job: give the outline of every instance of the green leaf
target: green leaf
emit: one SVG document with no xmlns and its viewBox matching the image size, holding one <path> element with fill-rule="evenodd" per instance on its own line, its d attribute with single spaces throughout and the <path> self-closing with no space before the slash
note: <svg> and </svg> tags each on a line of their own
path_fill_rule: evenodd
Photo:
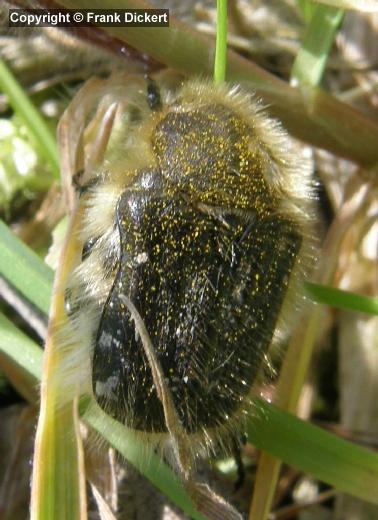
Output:
<svg viewBox="0 0 378 520">
<path fill-rule="evenodd" d="M 360 12 L 378 13 L 378 0 L 313 0 L 319 3 L 329 5 L 341 9 L 361 11 Z"/>
<path fill-rule="evenodd" d="M 249 440 L 255 445 L 296 468 L 334 486 L 340 490 L 374 503 L 378 503 L 378 456 L 375 452 L 355 445 L 300 419 L 257 398 L 255 412 L 249 421 L 248 430 Z M 90 407 L 86 401 L 82 404 L 84 420 L 95 429 L 112 445 L 143 473 L 147 478 L 186 512 L 196 518 L 201 518 L 191 513 L 192 506 L 172 471 L 155 455 L 149 450 L 135 434 L 108 416 L 92 401 Z M 1 318 L 0 327 L 6 324 L 5 333 L 0 336 L 0 349 L 8 354 L 27 372 L 40 379 L 42 351 L 30 340 L 20 342 L 20 334 L 14 326 L 10 326 Z"/>
<path fill-rule="evenodd" d="M 34 304 L 44 313 L 48 315 L 52 289 L 53 276 L 53 271 L 29 248 L 11 232 L 9 228 L 0 220 L 0 274 L 23 294 L 25 298 Z"/>
<path fill-rule="evenodd" d="M 42 364 L 42 349 L 36 344 L 1 313 L 0 314 L 0 365 L 1 371 L 6 377 L 17 391 L 21 395 L 27 400 L 34 404 L 38 402 L 38 389 L 41 378 Z"/>
<path fill-rule="evenodd" d="M 306 283 L 305 286 L 307 291 L 314 301 L 334 307 L 352 311 L 360 312 L 369 314 L 378 315 L 378 298 L 375 298 L 361 295 L 351 292 L 312 283 Z"/>
<path fill-rule="evenodd" d="M 308 473 L 314 477 L 335 487 L 339 490 L 353 495 L 374 504 L 378 504 L 378 454 L 372 451 L 344 440 L 322 429 L 300 419 L 259 399 L 256 402 L 257 413 L 255 417 L 251 418 L 248 427 L 248 435 L 251 442 L 259 448 L 264 450 L 301 471 Z"/>
<path fill-rule="evenodd" d="M 158 489 L 188 515 L 195 520 L 204 520 L 203 516 L 195 510 L 193 505 L 183 488 L 179 480 L 168 466 L 162 462 L 161 458 L 155 454 L 153 448 L 145 443 L 136 433 L 128 429 L 104 413 L 93 400 L 91 400 L 82 417 L 85 422 L 100 434 L 105 439 L 135 467 Z"/>
<path fill-rule="evenodd" d="M 291 80 L 293 84 L 316 86 L 320 84 L 326 65 L 328 57 L 330 51 L 337 31 L 343 19 L 344 11 L 332 7 L 321 5 L 317 5 L 313 12 L 305 34 L 303 42 L 292 67 Z"/>
<path fill-rule="evenodd" d="M 300 10 L 306 22 L 309 23 L 315 11 L 317 4 L 314 2 L 310 0 L 297 0 L 297 3 Z"/>
<path fill-rule="evenodd" d="M 42 359 L 43 351 L 34 341 L 29 338 L 22 332 L 10 321 L 2 314 L 0 312 L 0 328 L 1 332 L 0 337 L 0 350 L 14 362 L 18 364 L 25 372 L 34 378 L 36 382 L 41 380 L 42 370 Z"/>
</svg>

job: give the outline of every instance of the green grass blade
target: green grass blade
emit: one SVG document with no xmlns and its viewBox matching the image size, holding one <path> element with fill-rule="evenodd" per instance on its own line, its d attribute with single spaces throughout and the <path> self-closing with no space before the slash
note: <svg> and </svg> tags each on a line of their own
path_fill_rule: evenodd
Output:
<svg viewBox="0 0 378 520">
<path fill-rule="evenodd" d="M 297 0 L 297 4 L 304 18 L 304 20 L 308 23 L 310 22 L 313 15 L 316 9 L 317 5 L 316 3 L 308 0 Z"/>
<path fill-rule="evenodd" d="M 217 24 L 216 45 L 214 69 L 214 82 L 218 84 L 225 82 L 226 72 L 227 48 L 227 0 L 217 0 Z"/>
<path fill-rule="evenodd" d="M 83 459 L 80 448 L 82 439 L 76 427 L 74 408 L 75 404 L 71 402 L 55 410 L 44 410 L 39 415 L 35 444 L 33 463 L 32 486 L 30 512 L 30 520 L 87 520 L 87 508 L 84 490 L 85 475 L 81 468 Z"/>
<path fill-rule="evenodd" d="M 265 450 L 301 471 L 305 472 L 343 491 L 373 503 L 378 503 L 378 456 L 375 452 L 355 445 L 300 419 L 261 400 L 257 400 L 256 412 L 249 422 L 248 431 L 250 441 L 261 449 Z M 138 439 L 128 430 L 105 414 L 96 405 L 92 405 L 84 411 L 83 419 L 98 432 L 157 486 L 162 492 L 195 518 L 201 518 L 193 515 L 191 503 L 169 468 L 162 463 L 158 457 L 148 452 Z M 20 332 L 0 317 L 0 327 L 6 331 L 0 335 L 0 350 L 9 354 L 28 374 L 39 378 L 41 374 L 41 350 L 30 340 L 20 342 Z M 19 347 L 12 348 L 18 343 Z"/>
<path fill-rule="evenodd" d="M 361 12 L 378 13 L 378 5 L 377 0 L 313 0 L 323 4 L 333 6 L 340 9 L 352 10 L 356 10 Z"/>
<path fill-rule="evenodd" d="M 41 377 L 42 361 L 42 349 L 36 344 L 1 313 L 0 314 L 0 370 L 6 377 L 17 391 L 21 395 L 28 401 L 34 404 L 38 402 L 38 388 Z"/>
<path fill-rule="evenodd" d="M 311 19 L 307 28 L 301 48 L 298 53 L 292 68 L 291 79 L 293 84 L 316 86 L 320 84 L 325 69 L 328 56 L 332 46 L 335 35 L 343 19 L 344 11 L 329 6 L 317 5 L 313 12 Z"/>
<path fill-rule="evenodd" d="M 37 255 L 20 240 L 16 237 L 4 223 L 0 220 L 0 274 L 23 294 L 25 298 L 34 304 L 44 313 L 48 314 L 52 290 L 53 272 Z"/>
<path fill-rule="evenodd" d="M 26 373 L 33 378 L 36 383 L 41 380 L 42 372 L 42 360 L 43 352 L 41 348 L 32 340 L 21 331 L 10 321 L 4 315 L 0 313 L 0 328 L 1 332 L 0 337 L 0 351 L 21 368 Z"/>
<path fill-rule="evenodd" d="M 248 435 L 251 442 L 261 449 L 268 451 L 276 457 L 298 469 L 345 492 L 372 503 L 378 504 L 378 454 L 372 451 L 344 440 L 320 428 L 303 421 L 288 413 L 259 399 L 256 400 L 258 409 L 257 416 L 250 420 Z"/>
<path fill-rule="evenodd" d="M 31 516 L 34 520 L 67 519 L 84 518 L 78 510 L 87 510 L 83 504 L 80 482 L 82 473 L 78 469 L 78 460 L 77 429 L 73 420 L 72 403 L 68 403 L 63 409 L 57 410 L 51 406 L 47 413 L 42 413 L 39 420 L 48 418 L 52 415 L 57 421 L 47 420 L 41 435 L 38 428 L 36 445 L 42 447 L 34 456 L 33 484 Z M 43 261 L 16 238 L 4 224 L 0 222 L 0 238 L 3 246 L 0 255 L 0 272 L 28 299 L 44 312 L 48 311 L 51 292 L 53 274 Z M 5 344 L 1 344 L 0 365 L 8 377 L 23 394 L 33 399 L 32 391 L 35 387 L 26 377 L 22 375 L 15 365 L 34 375 L 42 376 L 42 352 L 34 344 L 18 333 L 17 329 L 11 327 L 7 320 L 0 320 L 1 337 L 5 339 Z M 55 387 L 49 395 L 53 400 Z"/>
<path fill-rule="evenodd" d="M 307 282 L 305 285 L 307 291 L 313 300 L 320 303 L 347 310 L 370 314 L 378 315 L 378 298 L 370 297 L 343 290 Z"/>
<path fill-rule="evenodd" d="M 59 179 L 59 160 L 55 137 L 51 132 L 38 111 L 13 75 L 8 66 L 0 58 L 0 88 L 6 95 L 14 111 L 22 118 L 35 140 L 40 152 L 48 162 L 55 177 Z"/>
<path fill-rule="evenodd" d="M 127 429 L 118 422 L 108 416 L 92 401 L 82 417 L 84 421 L 99 433 L 158 489 L 188 515 L 195 520 L 204 520 L 203 516 L 195 510 L 193 505 L 176 476 L 167 465 L 163 463 L 150 447 L 146 446 L 134 432 Z"/>
</svg>

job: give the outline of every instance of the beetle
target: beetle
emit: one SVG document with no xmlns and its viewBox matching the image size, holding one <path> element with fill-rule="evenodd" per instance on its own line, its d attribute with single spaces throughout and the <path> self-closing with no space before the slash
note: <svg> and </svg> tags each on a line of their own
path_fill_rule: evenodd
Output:
<svg viewBox="0 0 378 520">
<path fill-rule="evenodd" d="M 81 254 L 65 288 L 68 324 L 79 338 L 84 365 L 77 362 L 81 354 L 74 352 L 72 361 L 65 364 L 68 380 L 81 377 L 82 392 L 92 393 L 99 405 L 116 420 L 139 433 L 148 442 L 172 451 L 175 467 L 198 508 L 209 518 L 241 518 L 238 512 L 204 484 L 195 482 L 194 463 L 197 453 L 210 453 L 220 445 L 226 452 L 237 437 L 250 410 L 255 384 L 268 358 L 270 346 L 292 320 L 293 302 L 312 263 L 314 209 L 310 164 L 276 121 L 269 117 L 254 97 L 240 89 L 196 79 L 172 85 L 171 76 L 159 81 L 119 74 L 90 83 L 78 94 L 61 124 L 61 143 L 68 147 L 64 183 L 68 203 L 74 211 Z M 80 364 L 81 374 L 73 368 Z"/>
</svg>

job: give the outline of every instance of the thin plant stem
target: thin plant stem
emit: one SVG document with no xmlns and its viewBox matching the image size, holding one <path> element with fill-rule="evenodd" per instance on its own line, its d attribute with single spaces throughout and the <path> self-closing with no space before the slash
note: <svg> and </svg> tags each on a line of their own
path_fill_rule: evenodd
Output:
<svg viewBox="0 0 378 520">
<path fill-rule="evenodd" d="M 214 73 L 214 80 L 215 84 L 219 84 L 225 82 L 226 72 L 227 50 L 227 0 L 217 0 L 217 23 L 216 46 L 215 54 Z"/>
</svg>

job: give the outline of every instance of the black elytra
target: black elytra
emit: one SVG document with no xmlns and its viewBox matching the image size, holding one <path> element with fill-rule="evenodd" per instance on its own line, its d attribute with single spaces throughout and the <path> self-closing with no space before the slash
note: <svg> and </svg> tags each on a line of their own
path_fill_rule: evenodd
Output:
<svg viewBox="0 0 378 520">
<path fill-rule="evenodd" d="M 276 203 L 264 183 L 259 164 L 242 145 L 242 126 L 236 117 L 225 124 L 223 107 L 213 106 L 202 114 L 186 113 L 185 117 L 169 119 L 169 124 L 163 121 L 155 137 L 155 150 L 158 166 L 141 169 L 133 185 L 123 192 L 116 207 L 115 219 L 120 238 L 120 251 L 117 272 L 101 316 L 94 346 L 92 380 L 94 394 L 100 406 L 116 419 L 132 428 L 146 432 L 166 432 L 164 411 L 155 388 L 151 371 L 138 332 L 122 297 L 126 295 L 133 303 L 144 322 L 159 361 L 181 423 L 189 434 L 223 424 L 241 408 L 252 387 L 270 344 L 287 290 L 289 279 L 301 245 L 301 234 L 295 222 L 276 211 Z M 217 163 L 204 160 L 206 183 L 194 188 L 197 182 L 190 169 L 191 153 L 199 165 L 199 153 L 206 153 L 206 148 L 199 144 L 197 148 L 188 134 L 195 135 L 196 124 L 204 128 L 203 117 L 207 117 L 213 122 L 205 137 L 212 148 L 209 158 L 215 156 L 214 147 L 223 139 L 230 152 L 225 155 L 222 145 L 222 156 Z M 185 182 L 181 183 L 178 167 L 182 160 L 186 145 L 189 151 L 185 157 Z M 180 149 L 176 149 L 163 138 L 168 130 L 180 143 Z M 174 174 L 170 179 L 163 156 L 168 149 Z"/>
</svg>

